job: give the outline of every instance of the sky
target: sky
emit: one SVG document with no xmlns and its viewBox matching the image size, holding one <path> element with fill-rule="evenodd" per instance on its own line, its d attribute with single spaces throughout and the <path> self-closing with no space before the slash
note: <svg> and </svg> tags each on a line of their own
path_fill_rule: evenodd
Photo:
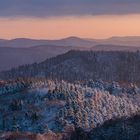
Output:
<svg viewBox="0 0 140 140">
<path fill-rule="evenodd" d="M 0 0 L 0 38 L 4 38 L 9 39 L 22 37 L 27 38 L 50 39 L 55 39 L 62 38 L 70 36 L 77 36 L 87 38 L 107 38 L 113 36 L 140 36 L 140 0 Z"/>
</svg>

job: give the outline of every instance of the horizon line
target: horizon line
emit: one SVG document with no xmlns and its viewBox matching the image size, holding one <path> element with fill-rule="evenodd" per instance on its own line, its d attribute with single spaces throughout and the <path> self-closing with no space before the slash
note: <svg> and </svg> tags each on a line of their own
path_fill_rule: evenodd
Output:
<svg viewBox="0 0 140 140">
<path fill-rule="evenodd" d="M 57 38 L 51 39 L 53 38 L 38 38 L 26 37 L 22 37 L 8 38 L 1 38 L 0 36 L 0 40 L 10 40 L 8 41 L 18 39 L 23 39 L 38 40 L 53 40 L 51 41 L 56 40 L 61 40 L 71 38 L 88 39 L 86 40 L 90 39 L 88 40 L 92 39 L 91 40 L 93 39 L 94 40 L 103 40 L 115 38 L 120 38 L 129 37 L 127 38 L 132 37 L 140 37 L 140 35 L 133 35 L 127 36 L 129 35 L 124 36 L 126 35 L 122 36 L 118 36 L 120 35 L 116 36 L 118 35 L 114 36 L 116 35 L 104 38 L 94 38 L 90 37 L 92 38 L 88 37 L 81 37 L 83 36 L 79 37 L 81 36 L 71 35 L 73 36 L 68 36 Z"/>
</svg>

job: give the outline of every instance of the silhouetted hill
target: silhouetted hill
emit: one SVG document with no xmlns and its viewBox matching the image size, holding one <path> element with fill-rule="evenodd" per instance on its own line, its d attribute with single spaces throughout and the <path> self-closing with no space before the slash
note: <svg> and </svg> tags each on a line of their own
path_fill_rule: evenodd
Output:
<svg viewBox="0 0 140 140">
<path fill-rule="evenodd" d="M 87 132 L 79 128 L 77 128 L 75 132 L 74 131 L 72 138 L 71 136 L 71 140 L 139 140 L 140 138 L 140 116 L 138 115 L 128 118 L 124 118 L 113 120 L 106 121 L 104 124 L 96 128 L 89 132 Z"/>
</svg>

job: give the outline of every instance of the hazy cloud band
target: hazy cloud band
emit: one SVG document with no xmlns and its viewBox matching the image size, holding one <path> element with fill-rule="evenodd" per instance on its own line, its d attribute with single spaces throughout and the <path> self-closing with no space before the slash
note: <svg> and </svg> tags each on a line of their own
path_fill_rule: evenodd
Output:
<svg viewBox="0 0 140 140">
<path fill-rule="evenodd" d="M 121 14 L 131 14 L 140 13 L 140 1 L 136 0 L 1 0 L 0 3 L 0 16 L 3 17 L 14 17 L 18 16 L 33 17 L 43 17 L 60 16 L 64 16 L 71 15 L 75 16 L 80 15 L 92 15 Z"/>
</svg>

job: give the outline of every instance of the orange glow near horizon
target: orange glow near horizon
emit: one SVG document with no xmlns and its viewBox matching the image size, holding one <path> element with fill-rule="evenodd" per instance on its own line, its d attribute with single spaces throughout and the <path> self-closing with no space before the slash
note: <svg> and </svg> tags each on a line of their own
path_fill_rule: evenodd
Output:
<svg viewBox="0 0 140 140">
<path fill-rule="evenodd" d="M 14 18 L 8 19 L 4 18 L 0 18 L 0 38 L 8 38 L 8 39 L 20 37 L 25 38 L 47 39 L 57 39 L 66 37 L 71 36 L 76 36 L 88 38 L 107 38 L 113 36 L 140 36 L 140 15 L 106 15 L 102 16 L 91 16 L 71 17 L 66 17 L 46 18 Z"/>
</svg>

